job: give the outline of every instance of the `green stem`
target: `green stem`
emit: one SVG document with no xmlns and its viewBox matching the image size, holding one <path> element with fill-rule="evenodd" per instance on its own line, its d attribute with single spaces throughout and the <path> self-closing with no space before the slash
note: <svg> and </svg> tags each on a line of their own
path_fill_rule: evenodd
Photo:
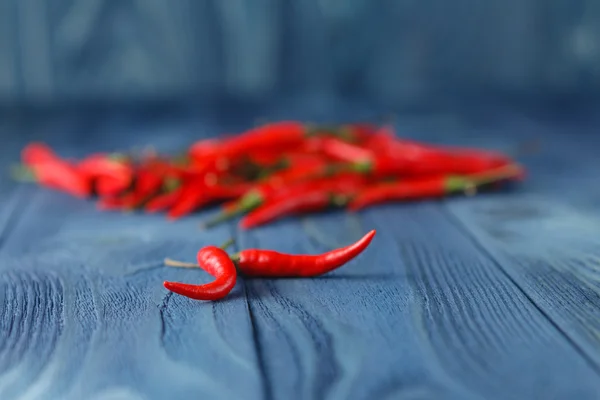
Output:
<svg viewBox="0 0 600 400">
<path fill-rule="evenodd" d="M 521 171 L 518 165 L 512 164 L 505 167 L 503 167 L 490 171 L 472 175 L 470 176 L 455 176 L 447 178 L 446 187 L 448 192 L 467 192 L 475 190 L 477 187 L 507 179 L 513 178 L 519 175 Z"/>
<path fill-rule="evenodd" d="M 229 220 L 237 216 L 245 213 L 260 205 L 262 202 L 262 197 L 260 194 L 253 192 L 243 196 L 235 209 L 230 210 L 226 210 L 218 214 L 213 218 L 205 222 L 201 225 L 203 229 L 208 229 L 213 227 L 219 224 Z"/>
<path fill-rule="evenodd" d="M 219 247 L 223 250 L 226 250 L 235 243 L 235 239 L 234 238 L 230 238 Z"/>
<path fill-rule="evenodd" d="M 181 268 L 192 268 L 199 267 L 199 265 L 195 263 L 190 263 L 173 260 L 169 258 L 165 258 L 164 261 L 164 265 L 172 267 Z"/>
<path fill-rule="evenodd" d="M 11 166 L 10 171 L 11 178 L 17 181 L 24 182 L 37 182 L 36 177 L 32 169 L 21 164 Z"/>
</svg>

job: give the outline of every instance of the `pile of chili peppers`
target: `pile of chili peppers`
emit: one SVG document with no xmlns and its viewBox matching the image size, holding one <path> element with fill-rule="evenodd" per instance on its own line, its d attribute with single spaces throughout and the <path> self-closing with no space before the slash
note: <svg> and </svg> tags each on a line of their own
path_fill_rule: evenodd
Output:
<svg viewBox="0 0 600 400">
<path fill-rule="evenodd" d="M 272 250 L 252 249 L 243 250 L 231 256 L 224 250 L 233 242 L 227 243 L 220 247 L 208 246 L 201 248 L 197 254 L 197 264 L 181 262 L 165 258 L 165 265 L 175 267 L 200 267 L 215 278 L 212 282 L 201 285 L 195 285 L 177 282 L 164 281 L 164 287 L 177 294 L 197 300 L 219 300 L 228 295 L 235 285 L 238 273 L 244 276 L 255 277 L 283 278 L 288 277 L 315 277 L 332 271 L 344 265 L 359 255 L 368 247 L 376 233 L 375 229 L 371 230 L 355 243 L 317 255 L 298 255 L 281 253 Z"/>
<path fill-rule="evenodd" d="M 379 203 L 441 198 L 452 194 L 471 193 L 484 188 L 498 188 L 507 182 L 524 178 L 524 169 L 506 154 L 488 150 L 434 145 L 398 137 L 390 126 L 361 123 L 320 126 L 293 121 L 281 121 L 258 126 L 240 134 L 196 141 L 181 155 L 169 156 L 150 151 L 140 154 L 92 154 L 80 160 L 63 159 L 44 143 L 31 143 L 22 150 L 22 163 L 13 171 L 16 177 L 35 181 L 40 184 L 82 198 L 96 197 L 98 208 L 105 210 L 142 210 L 149 213 L 165 212 L 169 219 L 174 220 L 206 207 L 220 205 L 221 209 L 202 225 L 206 228 L 241 215 L 240 228 L 249 229 L 284 217 L 336 208 L 357 211 Z"/>
</svg>

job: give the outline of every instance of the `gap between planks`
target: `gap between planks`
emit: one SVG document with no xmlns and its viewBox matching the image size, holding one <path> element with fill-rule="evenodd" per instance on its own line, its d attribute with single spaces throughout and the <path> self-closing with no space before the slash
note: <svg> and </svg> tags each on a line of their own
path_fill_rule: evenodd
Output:
<svg viewBox="0 0 600 400">
<path fill-rule="evenodd" d="M 251 327 L 252 341 L 259 369 L 259 374 L 265 400 L 273 400 L 273 391 L 271 386 L 269 383 L 266 371 L 263 349 L 259 339 L 256 324 L 257 323 L 255 315 L 254 315 L 248 294 L 249 293 L 246 278 L 241 278 L 243 289 L 243 295 Z M 238 244 L 240 240 L 239 230 L 235 223 L 228 223 L 233 241 L 232 248 L 237 252 L 241 250 Z"/>
<path fill-rule="evenodd" d="M 494 265 L 498 268 L 501 273 L 506 276 L 525 297 L 549 322 L 573 348 L 590 366 L 600 376 L 600 366 L 592 356 L 586 352 L 580 344 L 578 339 L 569 334 L 561 325 L 560 323 L 553 319 L 549 313 L 545 310 L 543 306 L 539 304 L 515 277 L 511 271 L 502 264 L 494 254 L 490 251 L 488 247 L 479 240 L 476 235 L 472 232 L 464 221 L 449 208 L 447 204 L 442 204 L 440 208 L 448 219 L 455 225 L 457 229 L 477 247 L 481 252 L 487 256 Z"/>
</svg>

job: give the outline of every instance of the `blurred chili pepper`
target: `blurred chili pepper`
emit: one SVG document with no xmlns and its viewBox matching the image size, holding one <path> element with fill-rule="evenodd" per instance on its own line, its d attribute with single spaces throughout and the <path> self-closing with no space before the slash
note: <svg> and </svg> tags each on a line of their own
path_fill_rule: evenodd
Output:
<svg viewBox="0 0 600 400">
<path fill-rule="evenodd" d="M 77 170 L 73 166 L 66 162 L 59 159 L 43 162 L 36 162 L 28 167 L 24 166 L 14 167 L 12 171 L 12 175 L 16 180 L 25 181 L 34 181 L 46 187 L 65 192 L 77 197 L 82 198 L 88 197 L 91 193 L 91 186 L 89 180 L 79 174 Z"/>
<path fill-rule="evenodd" d="M 170 220 L 174 220 L 198 210 L 202 207 L 212 202 L 219 200 L 224 200 L 236 198 L 247 191 L 247 188 L 241 185 L 234 185 L 230 186 L 218 184 L 210 185 L 206 185 L 204 181 L 200 180 L 192 180 L 185 183 L 177 197 L 170 206 L 167 216 Z"/>
<path fill-rule="evenodd" d="M 120 155 L 104 154 L 94 154 L 87 157 L 77 164 L 78 171 L 92 181 L 94 185 L 96 193 L 101 196 L 114 196 L 128 189 L 132 183 L 133 179 L 133 168 L 129 163 L 125 162 L 126 158 Z"/>
<path fill-rule="evenodd" d="M 365 181 L 362 177 L 352 174 L 344 174 L 327 179 L 311 182 L 299 190 L 290 193 L 275 195 L 255 210 L 246 215 L 240 222 L 240 226 L 244 229 L 247 229 L 261 225 L 289 215 L 317 211 L 321 211 L 331 206 L 343 206 L 354 196 L 357 191 L 365 185 Z"/>
<path fill-rule="evenodd" d="M 511 179 L 519 179 L 523 173 L 523 169 L 515 164 L 475 174 L 462 176 L 454 175 L 447 175 L 429 176 L 394 182 L 385 182 L 372 185 L 365 188 L 357 194 L 355 198 L 349 203 L 349 210 L 356 211 L 369 206 L 385 202 L 441 198 L 453 193 L 473 191 L 476 187 L 486 184 Z"/>
<path fill-rule="evenodd" d="M 378 154 L 369 160 L 355 163 L 352 168 L 357 172 L 370 174 L 375 177 L 394 176 L 419 176 L 443 174 L 467 174 L 480 172 L 511 163 L 509 158 L 488 153 L 476 152 L 448 152 L 431 149 L 416 149 L 412 152 L 408 148 L 405 152 Z"/>
<path fill-rule="evenodd" d="M 153 213 L 165 210 L 171 208 L 177 201 L 183 190 L 181 187 L 170 192 L 163 193 L 156 196 L 149 200 L 144 206 L 145 211 L 149 213 Z"/>
<path fill-rule="evenodd" d="M 355 144 L 349 143 L 333 137 L 324 137 L 320 139 L 321 151 L 328 157 L 336 161 L 353 162 L 367 162 L 375 157 L 374 153 L 368 149 Z"/>
<path fill-rule="evenodd" d="M 268 198 L 278 191 L 285 193 L 294 193 L 298 191 L 302 191 L 305 185 L 314 185 L 313 180 L 325 177 L 334 173 L 330 164 L 321 160 L 315 163 L 311 163 L 278 173 L 271 176 L 263 182 L 256 185 L 242 196 L 237 202 L 237 207 L 230 206 L 222 211 L 211 219 L 203 223 L 204 228 L 212 227 L 218 224 L 245 213 L 260 205 Z"/>
<path fill-rule="evenodd" d="M 205 185 L 201 182 L 195 181 L 185 183 L 174 202 L 170 206 L 167 216 L 168 220 L 175 220 L 193 212 L 200 207 L 212 200 L 207 194 L 205 190 Z"/>
<path fill-rule="evenodd" d="M 36 164 L 50 162 L 55 161 L 60 159 L 49 146 L 43 143 L 39 142 L 32 142 L 24 147 L 21 153 L 21 159 L 23 163 L 27 166 L 32 166 Z"/>
<path fill-rule="evenodd" d="M 39 142 L 33 142 L 24 147 L 21 153 L 23 165 L 12 168 L 12 175 L 14 179 L 22 181 L 35 181 L 42 185 L 53 189 L 62 191 L 81 198 L 88 197 L 91 193 L 91 187 L 90 182 L 86 177 L 79 173 L 72 164 L 56 155 L 52 149 L 46 144 Z"/>
<path fill-rule="evenodd" d="M 212 158 L 219 152 L 223 144 L 221 140 L 215 139 L 203 139 L 192 144 L 189 149 L 188 155 L 198 161 L 201 161 Z"/>
</svg>

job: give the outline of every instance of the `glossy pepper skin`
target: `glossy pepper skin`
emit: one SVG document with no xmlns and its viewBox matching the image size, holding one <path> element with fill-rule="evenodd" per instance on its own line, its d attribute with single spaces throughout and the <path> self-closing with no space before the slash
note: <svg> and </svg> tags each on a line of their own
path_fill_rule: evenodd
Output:
<svg viewBox="0 0 600 400">
<path fill-rule="evenodd" d="M 164 287 L 170 291 L 189 298 L 197 300 L 218 300 L 227 296 L 235 286 L 237 278 L 237 272 L 234 264 L 227 253 L 223 249 L 213 246 L 208 246 L 203 248 L 198 252 L 197 257 L 198 265 L 209 274 L 216 278 L 215 280 L 209 283 L 201 285 L 196 285 L 167 281 L 163 283 Z"/>
<path fill-rule="evenodd" d="M 318 255 L 295 255 L 282 253 L 270 250 L 250 249 L 244 250 L 232 257 L 241 273 L 248 276 L 275 277 L 312 277 L 324 274 L 336 269 L 345 264 L 363 252 L 371 242 L 376 233 L 376 230 L 372 230 L 353 244 Z"/>
</svg>

